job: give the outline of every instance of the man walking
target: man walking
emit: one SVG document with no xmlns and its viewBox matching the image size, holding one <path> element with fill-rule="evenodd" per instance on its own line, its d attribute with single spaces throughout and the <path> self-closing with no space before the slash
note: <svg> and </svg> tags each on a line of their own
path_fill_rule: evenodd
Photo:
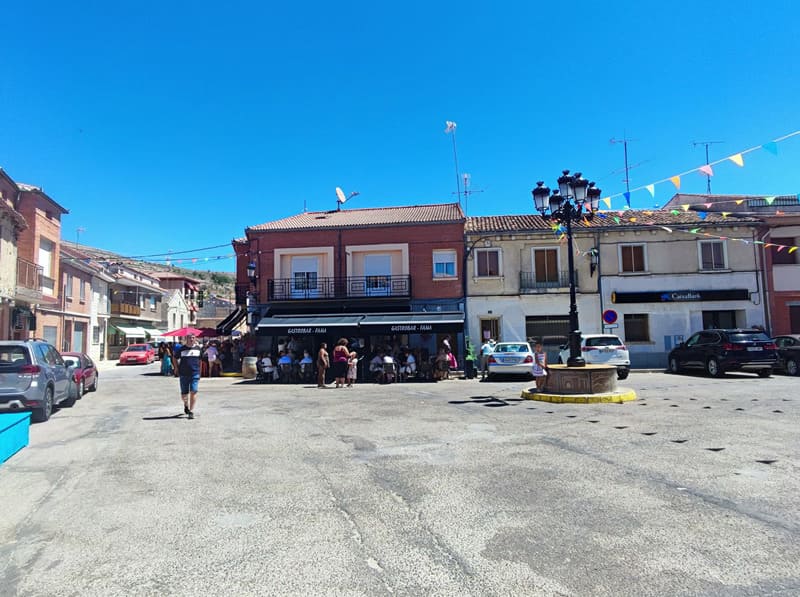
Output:
<svg viewBox="0 0 800 597">
<path fill-rule="evenodd" d="M 189 419 L 193 419 L 199 380 L 201 369 L 201 357 L 202 349 L 196 342 L 195 335 L 188 335 L 185 343 L 180 349 L 175 352 L 173 364 L 175 364 L 176 372 L 179 377 L 181 397 L 184 405 L 184 413 L 187 414 Z"/>
</svg>

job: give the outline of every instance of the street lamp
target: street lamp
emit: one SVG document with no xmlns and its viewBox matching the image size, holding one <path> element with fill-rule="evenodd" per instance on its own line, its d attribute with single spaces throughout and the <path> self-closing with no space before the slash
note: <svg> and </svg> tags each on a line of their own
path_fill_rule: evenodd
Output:
<svg viewBox="0 0 800 597">
<path fill-rule="evenodd" d="M 568 244 L 568 266 L 570 297 L 569 324 L 570 328 L 568 341 L 570 353 L 567 365 L 571 367 L 586 366 L 580 350 L 581 334 L 579 327 L 576 296 L 573 241 L 572 234 L 572 222 L 582 218 L 592 219 L 599 206 L 601 190 L 596 188 L 594 182 L 588 182 L 579 172 L 572 175 L 566 169 L 558 179 L 558 190 L 551 191 L 542 181 L 537 182 L 537 187 L 532 190 L 533 200 L 536 208 L 545 219 L 552 219 L 565 225 Z"/>
</svg>

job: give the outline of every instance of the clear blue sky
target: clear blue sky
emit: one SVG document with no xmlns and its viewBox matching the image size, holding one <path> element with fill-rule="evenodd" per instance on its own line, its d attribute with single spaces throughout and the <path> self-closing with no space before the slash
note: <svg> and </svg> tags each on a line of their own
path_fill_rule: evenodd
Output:
<svg viewBox="0 0 800 597">
<path fill-rule="evenodd" d="M 630 158 L 632 186 L 641 186 L 704 163 L 703 149 L 691 147 L 694 140 L 724 140 L 711 148 L 712 161 L 800 128 L 800 82 L 796 34 L 800 3 L 785 1 L 617 2 L 310 2 L 260 3 L 191 1 L 71 2 L 29 0 L 4 4 L 0 88 L 0 164 L 15 180 L 40 185 L 71 213 L 63 219 L 63 236 L 71 241 L 82 226 L 81 242 L 132 256 L 223 244 L 242 235 L 245 227 L 300 212 L 335 208 L 335 186 L 361 193 L 346 206 L 361 207 L 454 201 L 455 181 L 451 140 L 444 132 L 445 120 L 456 120 L 460 168 L 471 175 L 475 193 L 469 203 L 469 216 L 532 212 L 531 189 L 539 178 L 553 186 L 562 167 L 581 170 L 608 194 L 624 191 L 622 146 L 609 144 L 609 138 L 631 137 Z M 745 168 L 720 164 L 712 181 L 714 193 L 797 194 L 800 136 L 780 145 L 778 158 L 762 151 L 746 156 Z M 668 184 L 658 186 L 655 201 L 644 191 L 633 195 L 633 208 L 665 203 L 674 192 Z M 705 179 L 697 174 L 683 179 L 683 192 L 705 192 Z M 231 258 L 200 267 L 232 271 Z M 225 247 L 190 256 L 229 254 Z"/>
</svg>

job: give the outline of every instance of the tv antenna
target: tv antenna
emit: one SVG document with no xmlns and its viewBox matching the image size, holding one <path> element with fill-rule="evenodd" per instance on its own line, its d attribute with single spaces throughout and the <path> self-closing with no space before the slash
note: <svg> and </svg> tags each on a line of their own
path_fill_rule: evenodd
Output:
<svg viewBox="0 0 800 597">
<path fill-rule="evenodd" d="M 628 156 L 628 143 L 636 140 L 628 138 L 625 132 L 622 139 L 611 138 L 609 142 L 612 144 L 617 144 L 622 143 L 624 152 L 624 168 L 625 176 L 624 181 L 626 185 L 626 192 L 630 194 L 630 180 L 629 171 L 632 169 L 641 165 L 646 162 L 641 162 L 631 166 L 629 165 Z M 620 171 L 618 169 L 615 173 Z"/>
<path fill-rule="evenodd" d="M 709 155 L 709 146 L 715 144 L 721 144 L 725 141 L 693 141 L 692 144 L 695 148 L 700 145 L 703 145 L 705 148 L 706 166 L 710 164 Z M 711 176 L 706 173 L 707 181 L 707 194 L 711 194 Z"/>
<path fill-rule="evenodd" d="M 353 197 L 360 194 L 357 190 L 350 193 L 347 197 L 344 192 L 340 187 L 336 187 L 335 191 L 337 196 L 337 211 L 341 210 L 341 205 Z"/>
<path fill-rule="evenodd" d="M 445 134 L 452 134 L 452 141 L 454 161 L 456 179 L 457 183 L 457 194 L 456 192 L 460 204 L 461 190 L 460 186 L 461 180 L 459 172 L 457 153 L 456 136 L 457 122 L 447 120 L 446 123 Z"/>
<path fill-rule="evenodd" d="M 484 192 L 483 189 L 476 190 L 472 190 L 470 186 L 471 184 L 471 176 L 469 173 L 465 173 L 462 175 L 463 181 L 464 213 L 467 215 L 468 207 L 468 200 L 469 196 L 476 193 L 480 193 Z"/>
<path fill-rule="evenodd" d="M 76 228 L 76 245 L 80 244 L 79 243 L 80 235 L 84 232 L 86 232 L 86 228 L 80 226 Z"/>
</svg>

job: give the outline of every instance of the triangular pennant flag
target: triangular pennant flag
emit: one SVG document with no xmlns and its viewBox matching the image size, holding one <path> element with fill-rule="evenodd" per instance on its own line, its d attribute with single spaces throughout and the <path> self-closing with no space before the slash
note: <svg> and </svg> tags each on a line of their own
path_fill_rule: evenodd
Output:
<svg viewBox="0 0 800 597">
<path fill-rule="evenodd" d="M 613 218 L 615 222 L 615 223 L 619 224 L 620 222 L 620 218 L 618 216 L 614 216 L 614 218 Z"/>
<path fill-rule="evenodd" d="M 649 184 L 645 187 L 651 195 L 651 197 L 654 197 L 655 193 L 655 185 L 653 184 Z"/>
<path fill-rule="evenodd" d="M 697 214 L 699 218 L 704 220 L 707 216 L 707 213 L 703 211 L 698 211 Z"/>
<path fill-rule="evenodd" d="M 637 218 L 633 217 L 634 218 L 629 218 L 630 223 L 631 222 L 634 222 L 634 224 L 637 220 Z"/>
<path fill-rule="evenodd" d="M 681 207 L 683 208 L 684 212 L 688 212 L 690 207 L 690 205 L 688 204 L 683 204 Z"/>
<path fill-rule="evenodd" d="M 680 176 L 676 175 L 676 176 L 671 177 L 670 180 L 673 184 L 678 191 L 680 188 L 681 181 Z"/>
<path fill-rule="evenodd" d="M 710 177 L 711 176 L 713 176 L 713 170 L 711 166 L 712 165 L 704 165 L 697 169 L 701 172 L 705 174 Z"/>
<path fill-rule="evenodd" d="M 611 199 L 610 197 L 607 197 L 602 199 L 602 201 L 606 204 L 607 208 L 611 209 Z"/>
<path fill-rule="evenodd" d="M 778 147 L 776 142 L 772 141 L 769 142 L 764 144 L 763 143 L 762 148 L 765 150 L 777 156 L 778 154 Z"/>
<path fill-rule="evenodd" d="M 630 192 L 627 192 L 627 191 L 623 193 L 624 196 L 628 207 L 630 207 L 630 196 L 631 196 Z"/>
<path fill-rule="evenodd" d="M 794 246 L 789 249 L 788 253 L 792 253 L 797 250 L 798 250 L 798 247 L 796 246 Z"/>
<path fill-rule="evenodd" d="M 777 251 L 775 252 L 779 252 L 781 251 L 785 248 L 787 248 L 783 245 L 778 245 L 777 247 Z"/>
<path fill-rule="evenodd" d="M 783 215 L 786 213 L 780 210 L 776 210 L 776 214 L 774 215 Z"/>
<path fill-rule="evenodd" d="M 730 215 L 731 212 L 721 212 L 722 217 L 725 218 L 729 215 Z"/>
<path fill-rule="evenodd" d="M 677 215 L 681 212 L 679 210 L 675 209 L 674 209 L 669 212 L 673 215 Z"/>
<path fill-rule="evenodd" d="M 776 197 L 775 196 L 771 196 L 769 197 L 765 197 L 764 199 L 767 204 L 768 205 L 772 205 Z"/>
<path fill-rule="evenodd" d="M 734 202 L 738 205 L 740 205 L 745 201 L 743 200 L 737 200 Z"/>
<path fill-rule="evenodd" d="M 707 208 L 712 208 L 710 207 L 714 204 L 711 202 L 709 202 L 704 204 L 704 206 Z"/>
<path fill-rule="evenodd" d="M 690 229 L 689 232 L 693 234 L 696 234 L 699 230 L 699 228 L 694 228 L 696 229 Z"/>
<path fill-rule="evenodd" d="M 740 153 L 738 153 L 728 157 L 727 159 L 731 161 L 740 167 L 743 167 L 744 163 L 743 159 L 743 155 Z"/>
<path fill-rule="evenodd" d="M 667 231 L 667 232 L 672 233 L 672 229 L 668 227 L 664 226 L 661 226 L 661 228 L 662 228 Z"/>
</svg>

